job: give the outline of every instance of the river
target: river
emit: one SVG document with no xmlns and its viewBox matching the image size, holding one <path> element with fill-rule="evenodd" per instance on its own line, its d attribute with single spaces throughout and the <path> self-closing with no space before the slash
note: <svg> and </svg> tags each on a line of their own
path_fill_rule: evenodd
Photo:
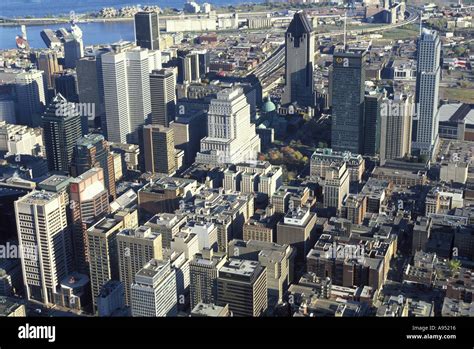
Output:
<svg viewBox="0 0 474 349">
<path fill-rule="evenodd" d="M 157 5 L 162 7 L 175 8 L 181 8 L 186 0 L 167 0 L 143 1 L 137 0 L 133 1 L 115 0 L 0 0 L 2 3 L 0 6 L 0 16 L 11 18 L 23 18 L 28 16 L 39 17 L 64 14 L 74 10 L 77 13 L 85 13 L 97 11 L 104 7 L 112 7 L 119 8 L 124 6 L 141 4 L 142 5 Z M 106 44 L 116 42 L 120 40 L 134 40 L 133 20 L 128 21 L 112 22 L 96 22 L 80 23 L 79 26 L 83 32 L 83 37 L 84 45 Z M 37 25 L 27 26 L 27 35 L 31 48 L 45 48 L 46 46 L 40 36 L 40 32 L 45 28 L 49 28 L 54 30 L 63 27 L 68 27 L 67 23 L 63 24 L 47 25 Z M 5 49 L 16 48 L 15 39 L 16 35 L 20 34 L 20 26 L 0 26 L 0 49 Z M 261 2 L 260 0 L 207 0 L 212 5 L 227 5 L 254 2 L 252 3 Z M 202 4 L 205 0 L 199 0 L 197 3 Z"/>
<path fill-rule="evenodd" d="M 134 41 L 134 35 L 133 20 L 129 21 L 111 22 L 96 22 L 80 23 L 79 26 L 83 32 L 83 37 L 84 45 L 91 45 L 112 43 L 121 40 Z M 60 24 L 41 26 L 27 26 L 27 37 L 31 47 L 34 48 L 45 48 L 46 46 L 41 38 L 40 33 L 43 29 L 48 28 L 55 30 L 63 27 L 67 27 L 70 25 L 66 23 L 64 24 Z M 16 47 L 15 38 L 21 31 L 19 26 L 17 27 L 0 27 L 0 49 L 8 49 Z"/>
<path fill-rule="evenodd" d="M 71 11 L 78 13 L 88 13 L 98 11 L 104 7 L 111 7 L 120 8 L 125 6 L 144 5 L 157 5 L 163 8 L 182 8 L 186 0 L 137 0 L 133 1 L 127 0 L 0 0 L 0 15 L 11 18 L 31 16 L 36 17 L 42 17 L 54 15 L 67 14 Z M 200 4 L 207 2 L 213 5 L 228 5 L 253 2 L 261 2 L 258 0 L 196 0 Z"/>
</svg>

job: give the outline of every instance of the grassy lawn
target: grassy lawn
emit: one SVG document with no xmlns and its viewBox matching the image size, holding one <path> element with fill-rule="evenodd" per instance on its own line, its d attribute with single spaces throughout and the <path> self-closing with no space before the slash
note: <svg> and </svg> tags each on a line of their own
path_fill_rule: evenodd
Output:
<svg viewBox="0 0 474 349">
<path fill-rule="evenodd" d="M 415 38 L 419 35 L 419 27 L 416 25 L 411 24 L 406 26 L 405 26 L 391 30 L 385 31 L 382 34 L 384 39 L 395 40 L 404 40 L 408 39 Z"/>
<path fill-rule="evenodd" d="M 462 102 L 469 103 L 474 103 L 474 89 L 451 88 L 440 88 L 440 97 L 444 99 L 449 99 L 458 100 Z"/>
</svg>

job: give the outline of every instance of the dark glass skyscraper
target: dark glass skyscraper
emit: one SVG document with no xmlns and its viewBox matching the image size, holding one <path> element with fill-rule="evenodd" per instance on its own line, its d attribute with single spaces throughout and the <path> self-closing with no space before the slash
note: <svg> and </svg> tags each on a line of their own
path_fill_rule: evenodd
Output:
<svg viewBox="0 0 474 349">
<path fill-rule="evenodd" d="M 64 70 L 53 74 L 55 89 L 56 94 L 60 94 L 70 102 L 76 103 L 80 102 L 79 101 L 77 79 L 76 71 L 72 70 Z M 81 116 L 81 120 L 82 134 L 87 134 L 89 131 L 88 119 L 91 115 L 86 115 L 89 113 L 83 113 Z"/>
<path fill-rule="evenodd" d="M 282 104 L 287 104 L 297 102 L 300 107 L 314 106 L 314 88 L 313 75 L 314 63 L 315 41 L 313 29 L 311 24 L 304 12 L 297 12 L 291 22 L 286 32 L 285 63 L 285 89 L 282 98 Z"/>
<path fill-rule="evenodd" d="M 158 12 L 146 12 L 142 11 L 135 14 L 135 30 L 136 42 L 138 46 L 152 50 L 156 50 L 159 49 L 159 31 Z"/>
<path fill-rule="evenodd" d="M 69 101 L 72 102 L 79 102 L 78 94 L 77 89 L 77 79 L 76 75 L 74 71 L 61 71 L 53 74 L 54 83 L 56 94 L 59 93 Z"/>
<path fill-rule="evenodd" d="M 381 109 L 382 93 L 376 93 L 372 95 L 366 95 L 364 102 L 364 141 L 363 154 L 373 156 L 379 153 L 380 147 L 381 121 Z"/>
<path fill-rule="evenodd" d="M 79 138 L 82 137 L 81 116 L 75 104 L 67 101 L 61 94 L 57 94 L 47 108 L 43 116 L 43 120 L 44 139 L 48 164 L 48 168 L 52 171 L 68 172 L 71 161 L 74 146 Z"/>
<path fill-rule="evenodd" d="M 100 126 L 105 135 L 106 133 L 107 135 L 105 114 L 104 95 L 104 89 L 102 67 L 102 63 L 101 59 L 102 55 L 111 51 L 111 48 L 101 48 L 86 52 L 85 57 L 81 58 L 77 63 L 77 77 L 79 100 L 82 103 L 90 103 L 94 106 L 95 120 L 90 120 L 90 126 Z"/>
<path fill-rule="evenodd" d="M 174 120 L 175 116 L 176 100 L 176 80 L 175 75 L 172 70 L 164 69 L 153 70 L 150 76 L 151 113 L 151 120 L 152 124 L 162 125 L 168 127 L 170 122 Z"/>
<path fill-rule="evenodd" d="M 334 150 L 341 151 L 350 151 L 354 153 L 359 153 L 363 151 L 363 145 L 364 125 L 363 114 L 365 74 L 364 64 L 365 58 L 365 51 L 357 52 L 335 52 L 333 56 L 332 95 L 332 118 L 331 145 Z"/>
</svg>

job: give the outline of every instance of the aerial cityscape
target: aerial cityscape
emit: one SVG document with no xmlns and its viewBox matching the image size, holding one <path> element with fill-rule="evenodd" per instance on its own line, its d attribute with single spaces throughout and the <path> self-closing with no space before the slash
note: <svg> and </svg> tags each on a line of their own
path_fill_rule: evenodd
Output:
<svg viewBox="0 0 474 349">
<path fill-rule="evenodd" d="M 286 0 L 150 1 L 143 5 L 128 1 L 74 1 L 7 0 L 0 7 L 0 317 L 54 318 L 59 317 L 290 317 L 474 317 L 474 0 L 424 2 L 419 0 Z M 30 327 L 19 331 L 18 338 L 37 338 Z M 455 339 L 454 329 L 444 328 L 443 339 Z"/>
</svg>

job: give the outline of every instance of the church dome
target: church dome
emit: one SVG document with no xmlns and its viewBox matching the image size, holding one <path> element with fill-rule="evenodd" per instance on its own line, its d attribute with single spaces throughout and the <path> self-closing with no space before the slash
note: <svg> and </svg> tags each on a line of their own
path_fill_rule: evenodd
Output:
<svg viewBox="0 0 474 349">
<path fill-rule="evenodd" d="M 274 103 L 269 99 L 267 99 L 264 103 L 262 107 L 262 112 L 267 113 L 272 112 L 276 110 L 276 107 Z"/>
</svg>

